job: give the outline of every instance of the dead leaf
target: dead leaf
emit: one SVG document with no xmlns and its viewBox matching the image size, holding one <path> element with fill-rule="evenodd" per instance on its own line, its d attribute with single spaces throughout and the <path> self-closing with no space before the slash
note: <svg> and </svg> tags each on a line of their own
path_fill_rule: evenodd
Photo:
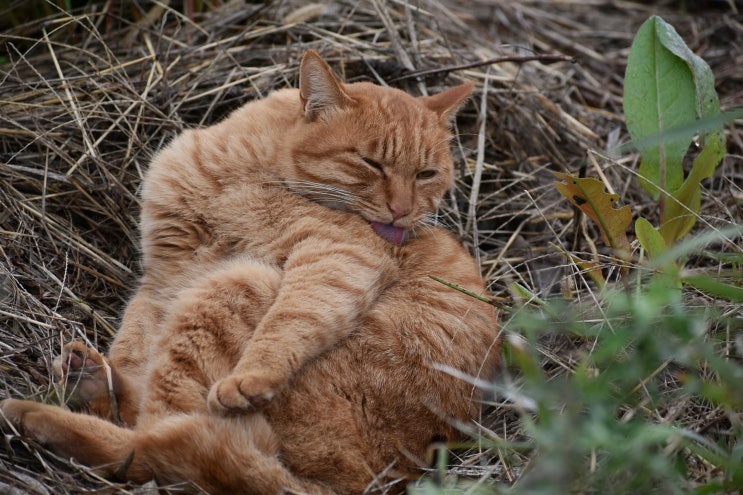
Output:
<svg viewBox="0 0 743 495">
<path fill-rule="evenodd" d="M 555 185 L 559 192 L 582 211 L 598 225 L 605 243 L 619 252 L 621 258 L 626 258 L 630 250 L 630 246 L 626 231 L 632 219 L 632 214 L 628 204 L 620 208 L 616 208 L 619 198 L 618 194 L 611 194 L 605 191 L 603 183 L 593 178 L 580 178 L 574 177 L 569 174 L 555 172 L 555 176 L 564 182 L 555 181 Z"/>
</svg>

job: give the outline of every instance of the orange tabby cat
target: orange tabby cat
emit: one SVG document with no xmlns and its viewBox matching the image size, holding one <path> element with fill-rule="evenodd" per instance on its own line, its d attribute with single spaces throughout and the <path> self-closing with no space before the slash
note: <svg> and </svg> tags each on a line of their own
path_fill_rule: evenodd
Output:
<svg viewBox="0 0 743 495">
<path fill-rule="evenodd" d="M 67 345 L 54 364 L 57 375 L 74 389 L 71 398 L 94 414 L 83 414 L 36 402 L 7 399 L 0 406 L 8 432 L 12 427 L 63 455 L 97 468 L 105 475 L 143 483 L 154 478 L 160 484 L 191 482 L 214 494 L 332 493 L 359 494 L 376 478 L 416 475 L 432 439 L 452 440 L 459 436 L 455 425 L 477 415 L 478 389 L 440 370 L 443 365 L 486 380 L 492 375 L 498 356 L 498 330 L 493 308 L 430 279 L 433 274 L 476 292 L 484 291 L 477 265 L 453 237 L 426 221 L 452 182 L 448 122 L 473 87 L 466 83 L 431 97 L 418 97 L 367 83 L 342 84 L 315 52 L 309 52 L 301 60 L 299 89 L 285 89 L 248 104 L 214 127 L 185 132 L 155 157 L 143 183 L 141 224 L 144 271 L 139 289 L 127 307 L 120 330 L 106 359 L 78 342 Z"/>
</svg>

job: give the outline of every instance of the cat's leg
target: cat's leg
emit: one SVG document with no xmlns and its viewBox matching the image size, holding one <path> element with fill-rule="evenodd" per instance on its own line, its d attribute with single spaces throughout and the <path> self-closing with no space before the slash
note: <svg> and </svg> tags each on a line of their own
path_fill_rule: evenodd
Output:
<svg viewBox="0 0 743 495">
<path fill-rule="evenodd" d="M 139 414 L 140 405 L 145 395 L 149 365 L 158 350 L 155 343 L 158 338 L 165 312 L 164 305 L 168 304 L 158 297 L 157 291 L 149 286 L 145 277 L 143 284 L 128 303 L 123 316 L 121 325 L 108 352 L 108 359 L 114 374 L 114 390 L 121 421 L 125 424 L 134 425 Z"/>
<path fill-rule="evenodd" d="M 230 375 L 215 383 L 209 393 L 208 402 L 210 410 L 217 414 L 232 414 L 259 410 L 266 406 L 281 388 L 307 363 L 349 335 L 396 271 L 396 263 L 383 252 L 341 239 L 333 240 L 314 238 L 308 233 L 308 240 L 299 243 L 283 265 L 283 277 L 274 302 L 256 327 L 254 336 L 239 358 Z"/>
<path fill-rule="evenodd" d="M 55 357 L 52 364 L 54 376 L 61 386 L 68 405 L 74 408 L 89 408 L 91 412 L 102 417 L 108 417 L 110 411 L 108 406 L 109 396 L 109 382 L 113 384 L 113 372 L 108 361 L 94 349 L 89 347 L 83 341 L 74 341 L 64 345 L 61 354 Z"/>
<path fill-rule="evenodd" d="M 218 416 L 209 413 L 206 406 L 207 393 L 212 383 L 229 374 L 250 343 L 255 328 L 275 301 L 282 282 L 282 272 L 276 268 L 247 258 L 238 258 L 212 268 L 211 272 L 180 293 L 164 320 L 157 356 L 151 364 L 151 370 L 137 428 L 152 434 L 137 438 L 133 463 L 135 471 L 140 464 L 150 466 L 160 484 L 174 483 L 189 478 L 211 493 L 246 493 L 263 494 L 284 493 L 332 494 L 331 490 L 295 476 L 286 469 L 279 458 L 279 444 L 269 424 L 261 414 Z"/>
<path fill-rule="evenodd" d="M 163 321 L 160 338 L 152 345 L 157 349 L 149 366 L 146 396 L 142 404 L 143 422 L 149 417 L 156 417 L 179 412 L 206 412 L 207 394 L 212 384 L 230 374 L 246 348 L 250 347 L 255 328 L 275 301 L 282 282 L 281 270 L 248 258 L 239 258 L 213 267 L 207 275 L 194 282 L 192 287 L 181 291 Z"/>
<path fill-rule="evenodd" d="M 243 493 L 260 495 L 286 492 L 293 493 L 330 494 L 331 490 L 295 476 L 285 468 L 279 457 L 279 444 L 270 426 L 262 414 L 242 414 L 230 417 L 209 414 L 206 405 L 207 392 L 214 381 L 228 374 L 250 342 L 255 327 L 273 302 L 281 284 L 281 272 L 275 268 L 249 260 L 237 260 L 221 265 L 180 293 L 163 321 L 159 340 L 153 344 L 157 349 L 147 366 L 150 370 L 144 388 L 145 395 L 134 430 L 127 430 L 100 418 L 66 411 L 60 408 L 27 401 L 9 400 L 0 404 L 0 411 L 14 427 L 60 454 L 98 468 L 102 474 L 139 482 L 155 478 L 161 485 L 192 481 L 210 493 L 221 494 Z"/>
<path fill-rule="evenodd" d="M 63 347 L 62 353 L 53 359 L 53 369 L 55 377 L 64 389 L 65 397 L 71 407 L 86 410 L 101 417 L 129 425 L 134 425 L 143 393 L 142 386 L 144 382 L 152 346 L 151 342 L 162 317 L 162 311 L 153 294 L 148 289 L 140 289 L 127 306 L 122 323 L 107 358 L 92 348 L 79 341 L 70 342 Z"/>
<path fill-rule="evenodd" d="M 242 493 L 259 495 L 286 492 L 292 493 L 333 494 L 326 487 L 299 478 L 286 469 L 279 458 L 277 439 L 262 414 L 218 416 L 207 413 L 206 393 L 213 382 L 229 374 L 251 340 L 254 328 L 272 304 L 281 284 L 281 272 L 275 268 L 248 260 L 237 260 L 220 266 L 180 294 L 164 319 L 151 361 L 145 364 L 149 370 L 143 390 L 145 395 L 133 431 L 96 417 L 67 411 L 60 408 L 28 401 L 8 400 L 0 404 L 0 412 L 10 425 L 60 454 L 97 468 L 105 475 L 141 482 L 154 478 L 160 483 L 169 484 L 191 480 L 211 493 Z M 87 364 L 86 354 L 75 355 L 75 360 Z"/>
<path fill-rule="evenodd" d="M 162 418 L 146 429 L 129 430 L 97 417 L 68 411 L 58 407 L 22 400 L 7 399 L 0 404 L 0 425 L 5 433 L 16 431 L 45 445 L 61 456 L 74 459 L 95 469 L 106 477 L 142 483 L 154 479 L 161 485 L 192 482 L 212 494 L 241 494 L 260 495 L 284 493 L 332 494 L 332 490 L 294 476 L 280 462 L 276 437 L 263 416 L 258 414 L 229 418 L 211 416 L 206 414 L 178 415 Z"/>
<path fill-rule="evenodd" d="M 285 467 L 280 460 L 278 440 L 262 414 L 243 415 L 230 417 L 220 417 L 209 414 L 197 414 L 185 416 L 173 416 L 158 423 L 153 430 L 153 434 L 137 439 L 131 469 L 136 471 L 142 465 L 148 466 L 155 474 L 155 479 L 162 485 L 174 484 L 184 480 L 191 480 L 211 494 L 243 494 L 260 495 L 293 493 L 330 495 L 334 493 L 330 488 L 298 478 Z"/>
<path fill-rule="evenodd" d="M 0 429 L 5 433 L 18 433 L 25 437 L 31 438 L 48 447 L 61 456 L 68 458 L 72 457 L 84 464 L 100 468 L 103 473 L 110 476 L 119 470 L 132 449 L 133 431 L 118 426 L 100 417 L 68 411 L 59 407 L 25 400 L 7 399 L 0 403 Z"/>
</svg>

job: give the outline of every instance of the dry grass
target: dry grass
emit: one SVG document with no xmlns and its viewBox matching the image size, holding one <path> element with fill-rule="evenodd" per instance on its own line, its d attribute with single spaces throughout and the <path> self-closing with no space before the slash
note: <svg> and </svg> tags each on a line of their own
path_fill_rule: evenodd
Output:
<svg viewBox="0 0 743 495">
<path fill-rule="evenodd" d="M 474 250 L 497 300 L 508 302 L 507 284 L 515 280 L 541 296 L 558 295 L 590 300 L 594 292 L 576 268 L 562 258 L 550 242 L 577 253 L 606 255 L 592 226 L 574 220 L 573 211 L 553 188 L 551 171 L 581 171 L 595 176 L 593 156 L 615 189 L 636 212 L 655 220 L 654 206 L 631 180 L 638 156 L 604 157 L 628 139 L 621 108 L 623 70 L 633 33 L 650 13 L 660 13 L 713 68 L 723 108 L 743 104 L 743 26 L 732 2 L 707 2 L 698 12 L 684 13 L 677 2 L 656 2 L 652 5 L 615 0 L 471 0 L 465 3 L 434 0 L 347 0 L 306 5 L 300 1 L 232 2 L 189 17 L 181 6 L 138 2 L 111 2 L 3 28 L 0 73 L 0 368 L 4 396 L 44 398 L 51 391 L 49 357 L 57 353 L 61 343 L 76 336 L 104 349 L 114 334 L 121 309 L 137 279 L 137 191 L 150 155 L 183 128 L 213 123 L 244 102 L 296 82 L 299 56 L 313 47 L 348 81 L 366 79 L 416 92 L 435 91 L 465 78 L 477 82 L 476 94 L 458 119 L 458 178 L 444 220 Z M 32 445 L 30 453 L 15 439 L 0 452 L 0 491 L 11 493 L 79 493 L 84 487 L 105 492 L 125 489 Z M 729 154 L 706 187 L 702 208 L 707 223 L 714 227 L 743 222 L 743 142 L 740 122 L 728 126 Z M 511 482 L 520 474 L 494 456 L 470 453 L 455 470 Z M 557 339 L 543 343 L 544 366 L 559 373 L 570 369 L 574 344 Z M 724 419 L 722 412 L 690 405 L 675 412 L 702 433 Z M 506 409 L 494 412 L 487 427 L 508 439 L 520 435 L 515 417 Z"/>
</svg>

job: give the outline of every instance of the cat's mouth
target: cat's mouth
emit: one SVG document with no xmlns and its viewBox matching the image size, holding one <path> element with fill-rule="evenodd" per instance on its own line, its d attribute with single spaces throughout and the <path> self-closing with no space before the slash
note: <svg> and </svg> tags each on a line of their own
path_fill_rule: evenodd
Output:
<svg viewBox="0 0 743 495">
<path fill-rule="evenodd" d="M 387 224 L 372 221 L 370 223 L 372 228 L 379 236 L 392 243 L 400 247 L 408 238 L 408 231 L 404 228 L 395 226 L 391 224 Z"/>
</svg>

